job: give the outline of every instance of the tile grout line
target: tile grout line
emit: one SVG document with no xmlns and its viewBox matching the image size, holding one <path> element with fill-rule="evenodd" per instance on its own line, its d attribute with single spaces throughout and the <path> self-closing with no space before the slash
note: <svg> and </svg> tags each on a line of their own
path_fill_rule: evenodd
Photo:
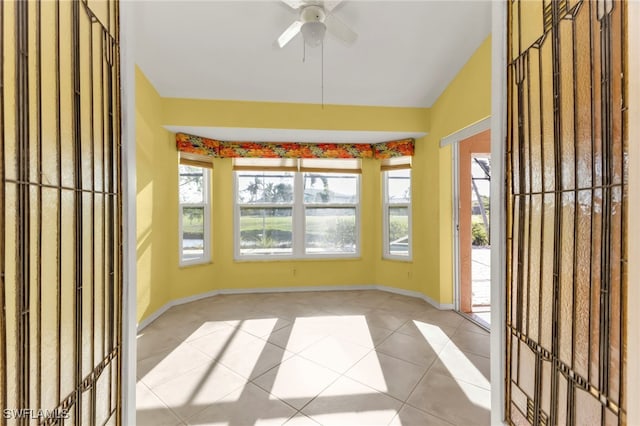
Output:
<svg viewBox="0 0 640 426">
<path fill-rule="evenodd" d="M 451 423 L 449 420 L 443 419 L 439 416 L 430 412 L 426 409 L 415 406 L 407 402 L 405 403 L 411 407 L 444 420 L 449 423 Z M 433 372 L 433 374 L 443 377 L 451 379 L 456 382 L 460 379 L 454 378 L 456 377 L 444 375 L 438 372 Z M 473 386 L 483 391 L 490 392 L 492 391 L 481 387 L 463 380 L 462 381 L 466 384 Z M 412 390 L 412 394 L 414 392 L 417 386 Z M 428 370 L 425 374 L 425 377 L 428 373 Z M 421 381 L 425 378 L 424 377 L 419 380 Z"/>
<path fill-rule="evenodd" d="M 405 402 L 403 403 L 395 417 L 387 424 L 390 425 L 394 418 L 400 416 L 400 413 L 405 406 L 409 406 L 408 407 L 429 415 L 435 417 L 452 426 L 456 426 L 455 424 L 439 416 L 424 409 L 417 408 L 412 405 Z"/>
<path fill-rule="evenodd" d="M 422 408 L 415 407 L 407 402 L 411 397 L 420 383 L 431 371 L 442 353 L 450 343 L 456 345 L 451 337 L 461 331 L 484 336 L 483 333 L 467 328 L 464 319 L 455 326 L 452 336 L 446 335 L 447 339 L 445 344 L 438 350 L 433 350 L 435 356 L 426 366 L 378 350 L 378 348 L 395 335 L 406 337 L 411 339 L 420 340 L 418 336 L 401 332 L 402 328 L 413 321 L 415 316 L 428 312 L 440 312 L 429 309 L 421 309 L 410 311 L 409 318 L 403 320 L 399 326 L 392 329 L 385 326 L 378 327 L 390 333 L 377 342 L 372 342 L 370 347 L 338 334 L 340 330 L 334 330 L 329 334 L 305 346 L 296 352 L 290 350 L 268 340 L 272 333 L 279 331 L 294 325 L 296 317 L 289 318 L 281 317 L 277 314 L 271 314 L 266 310 L 262 310 L 259 302 L 252 305 L 252 309 L 270 316 L 274 316 L 288 323 L 273 329 L 268 333 L 261 336 L 242 329 L 240 325 L 225 324 L 255 338 L 280 350 L 288 352 L 317 366 L 327 369 L 338 375 L 325 386 L 299 409 L 287 403 L 259 385 L 255 381 L 264 375 L 279 367 L 290 358 L 282 359 L 276 364 L 252 379 L 245 377 L 199 348 L 186 341 L 181 342 L 187 344 L 189 348 L 194 349 L 212 361 L 221 365 L 243 379 L 244 384 L 237 387 L 227 393 L 215 402 L 204 406 L 203 411 L 215 405 L 219 400 L 236 391 L 241 387 L 251 385 L 255 386 L 292 409 L 294 413 L 287 419 L 285 423 L 299 415 L 310 417 L 302 411 L 316 400 L 324 392 L 339 380 L 345 378 L 356 382 L 378 394 L 384 395 L 400 403 L 397 413 L 390 421 L 397 417 L 403 408 L 408 406 L 440 419 L 442 418 Z M 364 383 L 352 378 L 347 375 L 352 369 L 372 352 L 382 354 L 393 359 L 425 369 L 418 380 L 412 387 L 404 401 L 388 393 L 379 391 Z M 342 372 L 334 370 L 300 354 L 331 336 L 357 346 L 368 349 Z M 362 315 L 366 316 L 377 312 L 383 316 L 387 314 L 398 319 L 397 313 L 406 318 L 405 311 L 400 309 L 392 310 L 385 309 L 386 303 L 392 300 L 403 300 L 392 296 L 383 301 L 373 305 L 354 303 L 357 299 L 345 301 L 335 308 L 336 312 L 326 311 L 327 315 L 336 316 L 348 315 L 341 307 L 348 311 L 349 305 L 355 305 L 355 310 L 367 310 Z M 141 384 L 147 388 L 179 421 L 188 423 L 187 419 L 181 417 L 140 378 Z M 486 391 L 487 389 L 465 380 L 451 377 L 455 381 L 460 381 Z M 486 356 L 458 348 L 462 353 L 471 354 L 479 357 L 486 358 Z M 215 330 L 198 337 L 203 339 L 221 330 Z M 172 380 L 170 377 L 157 385 L 161 385 Z M 201 367 L 197 366 L 187 371 L 187 373 Z M 163 353 L 160 351 L 144 359 Z M 198 415 L 201 411 L 190 415 L 189 418 Z M 434 374 L 443 375 L 435 371 Z"/>
<path fill-rule="evenodd" d="M 148 386 L 143 382 L 142 381 L 142 385 L 146 387 L 147 389 L 167 410 L 169 410 L 176 419 L 181 422 L 182 422 L 186 421 L 174 411 L 165 401 L 161 398 Z"/>
</svg>

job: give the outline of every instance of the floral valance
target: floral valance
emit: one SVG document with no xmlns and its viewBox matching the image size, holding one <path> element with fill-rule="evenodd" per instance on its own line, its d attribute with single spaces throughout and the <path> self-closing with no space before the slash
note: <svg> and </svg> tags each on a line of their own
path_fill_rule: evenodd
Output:
<svg viewBox="0 0 640 426">
<path fill-rule="evenodd" d="M 396 158 L 394 157 L 414 156 L 415 144 L 414 139 L 405 139 L 403 140 L 393 141 L 381 143 L 373 144 L 374 154 L 374 158 L 381 159 Z"/>
<path fill-rule="evenodd" d="M 412 156 L 414 152 L 414 139 L 409 139 L 373 144 L 325 143 L 288 143 L 266 142 L 234 142 L 222 141 L 179 133 L 176 136 L 177 149 L 182 152 L 219 158 L 354 158 L 377 158 L 381 159 L 405 156 Z"/>
</svg>

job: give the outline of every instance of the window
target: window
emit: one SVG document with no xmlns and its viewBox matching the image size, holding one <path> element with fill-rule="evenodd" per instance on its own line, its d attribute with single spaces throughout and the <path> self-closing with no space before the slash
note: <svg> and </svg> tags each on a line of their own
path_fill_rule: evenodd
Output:
<svg viewBox="0 0 640 426">
<path fill-rule="evenodd" d="M 328 254 L 332 253 L 353 254 L 357 252 L 357 215 L 359 196 L 359 175 L 355 174 L 335 173 L 324 173 L 304 172 L 303 177 L 304 209 L 305 227 L 305 250 L 306 254 L 315 253 Z"/>
<path fill-rule="evenodd" d="M 359 256 L 359 160 L 289 159 L 236 159 L 234 164 L 236 188 L 236 258 L 248 259 L 287 257 L 292 258 Z"/>
<path fill-rule="evenodd" d="M 239 215 L 238 219 L 240 251 L 240 255 L 291 255 L 293 251 L 293 239 L 294 173 L 285 171 L 245 171 L 236 173 L 237 183 L 237 200 Z"/>
<path fill-rule="evenodd" d="M 187 165 L 183 163 L 179 167 L 179 204 L 180 260 L 180 265 L 186 265 L 210 262 L 210 221 L 209 190 L 210 174 L 208 168 L 192 165 Z"/>
<path fill-rule="evenodd" d="M 409 159 L 403 164 L 400 159 L 390 159 L 394 162 L 387 160 L 382 164 L 383 176 L 383 196 L 384 258 L 411 260 L 411 173 Z"/>
</svg>

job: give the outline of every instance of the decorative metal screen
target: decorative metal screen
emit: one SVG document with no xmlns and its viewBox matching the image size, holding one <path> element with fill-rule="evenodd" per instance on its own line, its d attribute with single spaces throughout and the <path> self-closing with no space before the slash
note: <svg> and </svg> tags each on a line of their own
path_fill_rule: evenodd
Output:
<svg viewBox="0 0 640 426">
<path fill-rule="evenodd" d="M 539 1 L 508 1 L 508 57 L 507 219 L 507 419 L 514 424 L 570 425 L 625 424 L 625 389 L 624 384 L 625 348 L 626 231 L 626 179 L 625 26 L 625 1 Z"/>
<path fill-rule="evenodd" d="M 42 1 L 0 1 L 0 175 L 0 263 L 1 277 L 0 302 L 3 308 L 0 317 L 0 424 L 43 424 L 90 425 L 120 424 L 122 271 L 121 266 L 120 102 L 118 30 L 118 5 L 116 1 Z"/>
</svg>

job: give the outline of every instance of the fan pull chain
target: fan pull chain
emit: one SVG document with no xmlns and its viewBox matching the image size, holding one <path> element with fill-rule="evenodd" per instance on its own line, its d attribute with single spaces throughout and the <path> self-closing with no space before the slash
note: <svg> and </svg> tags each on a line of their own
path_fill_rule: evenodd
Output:
<svg viewBox="0 0 640 426">
<path fill-rule="evenodd" d="M 322 40 L 321 43 L 321 109 L 324 109 L 324 40 Z"/>
<path fill-rule="evenodd" d="M 303 51 L 302 62 L 305 63 L 306 59 L 306 42 L 303 41 Z"/>
</svg>

